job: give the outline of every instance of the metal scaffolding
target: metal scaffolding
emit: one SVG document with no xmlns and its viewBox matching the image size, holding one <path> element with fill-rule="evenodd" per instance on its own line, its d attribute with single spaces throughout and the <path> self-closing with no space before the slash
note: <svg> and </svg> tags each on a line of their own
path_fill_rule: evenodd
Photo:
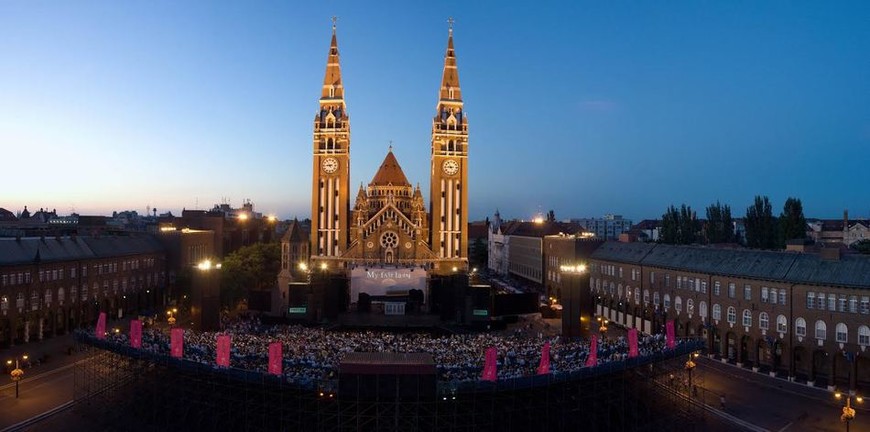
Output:
<svg viewBox="0 0 870 432">
<path fill-rule="evenodd" d="M 683 367 L 689 353 L 702 348 L 702 342 L 689 342 L 657 355 L 606 364 L 569 374 L 546 375 L 489 382 L 439 383 L 435 396 L 365 400 L 337 392 L 336 382 L 322 382 L 313 387 L 303 387 L 260 372 L 216 368 L 210 365 L 180 360 L 103 341 L 79 333 L 76 340 L 89 357 L 75 368 L 75 390 L 76 410 L 95 424 L 111 429 L 138 431 L 193 430 L 272 431 L 482 431 L 576 430 L 591 431 L 698 430 L 703 428 L 704 416 L 701 408 L 691 403 L 673 375 L 683 382 L 688 371 Z"/>
</svg>

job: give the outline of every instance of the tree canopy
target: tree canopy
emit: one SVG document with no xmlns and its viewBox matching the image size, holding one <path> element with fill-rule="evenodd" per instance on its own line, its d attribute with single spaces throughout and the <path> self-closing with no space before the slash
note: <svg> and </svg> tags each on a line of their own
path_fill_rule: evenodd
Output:
<svg viewBox="0 0 870 432">
<path fill-rule="evenodd" d="M 706 208 L 706 214 L 707 220 L 704 226 L 704 235 L 706 242 L 711 244 L 724 243 L 730 243 L 734 242 L 734 232 L 730 206 L 728 204 L 723 205 L 718 201 Z"/>
<path fill-rule="evenodd" d="M 668 244 L 692 244 L 697 242 L 700 225 L 695 215 L 690 206 L 682 204 L 679 210 L 671 204 L 662 217 L 662 225 L 660 237 L 660 242 Z"/>
<path fill-rule="evenodd" d="M 280 244 L 276 243 L 258 243 L 243 247 L 225 257 L 222 264 L 221 297 L 222 304 L 229 306 L 235 305 L 238 301 L 246 297 L 249 290 L 260 290 L 269 288 L 276 283 L 276 278 L 281 265 Z"/>
<path fill-rule="evenodd" d="M 789 197 L 786 201 L 784 205 L 783 211 L 780 216 L 779 227 L 780 227 L 781 243 L 784 245 L 788 240 L 799 239 L 805 239 L 807 230 L 806 227 L 806 220 L 803 213 L 801 200 L 796 198 Z"/>
<path fill-rule="evenodd" d="M 766 249 L 778 249 L 778 237 L 776 227 L 777 222 L 772 213 L 772 206 L 767 196 L 756 196 L 753 204 L 747 208 L 746 215 L 744 221 L 746 236 L 746 246 L 751 248 Z"/>
</svg>

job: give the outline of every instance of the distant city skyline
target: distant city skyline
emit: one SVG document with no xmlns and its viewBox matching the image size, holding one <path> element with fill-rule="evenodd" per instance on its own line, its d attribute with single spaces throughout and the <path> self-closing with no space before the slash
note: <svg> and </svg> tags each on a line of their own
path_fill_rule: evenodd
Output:
<svg viewBox="0 0 870 432">
<path fill-rule="evenodd" d="M 0 163 L 5 180 L 0 192 L 0 207 L 13 211 L 55 209 L 60 213 L 105 214 L 129 209 L 145 214 L 146 206 L 179 214 L 182 208 L 208 209 L 228 199 L 235 208 L 252 199 L 256 211 L 286 219 L 310 217 L 311 133 L 326 62 L 333 14 L 338 16 L 338 39 L 351 128 L 351 186 L 369 183 L 390 144 L 409 181 L 428 192 L 429 135 L 436 104 L 450 15 L 455 18 L 455 43 L 464 101 L 470 124 L 469 217 L 479 221 L 499 210 L 504 218 L 528 218 L 554 210 L 558 220 L 620 214 L 635 221 L 660 217 L 669 205 L 689 204 L 703 218 L 705 206 L 718 201 L 731 206 L 734 217 L 742 217 L 755 195 L 769 195 L 777 215 L 789 195 L 802 200 L 806 217 L 840 218 L 846 208 L 852 218 L 870 218 L 870 27 L 870 5 L 865 2 L 764 4 L 599 4 L 594 2 L 521 4 L 450 1 L 432 5 L 389 2 L 377 8 L 352 2 L 244 5 L 220 2 L 178 4 L 160 1 L 143 4 L 64 4 L 0 3 Z"/>
</svg>

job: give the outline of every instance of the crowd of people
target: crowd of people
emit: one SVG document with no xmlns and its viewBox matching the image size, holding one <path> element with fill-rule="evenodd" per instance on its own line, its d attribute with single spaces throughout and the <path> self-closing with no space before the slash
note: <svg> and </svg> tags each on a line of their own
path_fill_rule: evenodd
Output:
<svg viewBox="0 0 870 432">
<path fill-rule="evenodd" d="M 585 367 L 590 351 L 590 340 L 565 340 L 558 336 L 549 337 L 539 333 L 530 335 L 521 331 L 506 334 L 492 333 L 456 334 L 441 336 L 420 332 L 399 333 L 367 330 L 357 331 L 329 330 L 322 328 L 293 325 L 263 325 L 255 316 L 223 323 L 224 330 L 220 332 L 206 332 L 184 331 L 184 359 L 214 365 L 216 356 L 216 339 L 218 334 L 231 334 L 231 367 L 266 372 L 268 364 L 268 345 L 272 342 L 282 342 L 284 375 L 289 381 L 305 386 L 312 386 L 320 381 L 337 378 L 339 364 L 347 352 L 389 352 L 404 353 L 421 352 L 432 354 L 441 381 L 452 382 L 480 380 L 486 350 L 494 346 L 498 352 L 497 373 L 499 380 L 533 375 L 537 373 L 544 343 L 550 342 L 550 372 L 556 374 L 572 372 Z M 597 344 L 597 364 L 625 360 L 628 356 L 629 347 L 625 337 L 600 339 Z M 148 327 L 142 334 L 142 349 L 161 354 L 170 355 L 170 337 L 168 331 Z M 663 335 L 639 336 L 638 344 L 639 355 L 643 356 L 662 351 L 666 345 Z M 129 344 L 128 336 L 122 332 L 109 334 L 108 339 L 118 343 Z"/>
</svg>

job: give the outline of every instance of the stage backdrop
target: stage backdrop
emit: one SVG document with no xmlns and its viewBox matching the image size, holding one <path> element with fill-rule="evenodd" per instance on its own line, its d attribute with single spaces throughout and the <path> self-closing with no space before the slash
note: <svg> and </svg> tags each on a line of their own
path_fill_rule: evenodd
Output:
<svg viewBox="0 0 870 432">
<path fill-rule="evenodd" d="M 412 289 L 420 290 L 423 294 L 423 303 L 427 302 L 427 271 L 419 267 L 410 268 L 382 267 L 367 267 L 359 266 L 351 270 L 351 283 L 350 302 L 358 302 L 359 294 L 364 293 L 372 296 L 372 300 L 377 302 L 390 301 L 390 297 L 395 297 L 397 301 L 403 297 L 407 297 Z"/>
</svg>

